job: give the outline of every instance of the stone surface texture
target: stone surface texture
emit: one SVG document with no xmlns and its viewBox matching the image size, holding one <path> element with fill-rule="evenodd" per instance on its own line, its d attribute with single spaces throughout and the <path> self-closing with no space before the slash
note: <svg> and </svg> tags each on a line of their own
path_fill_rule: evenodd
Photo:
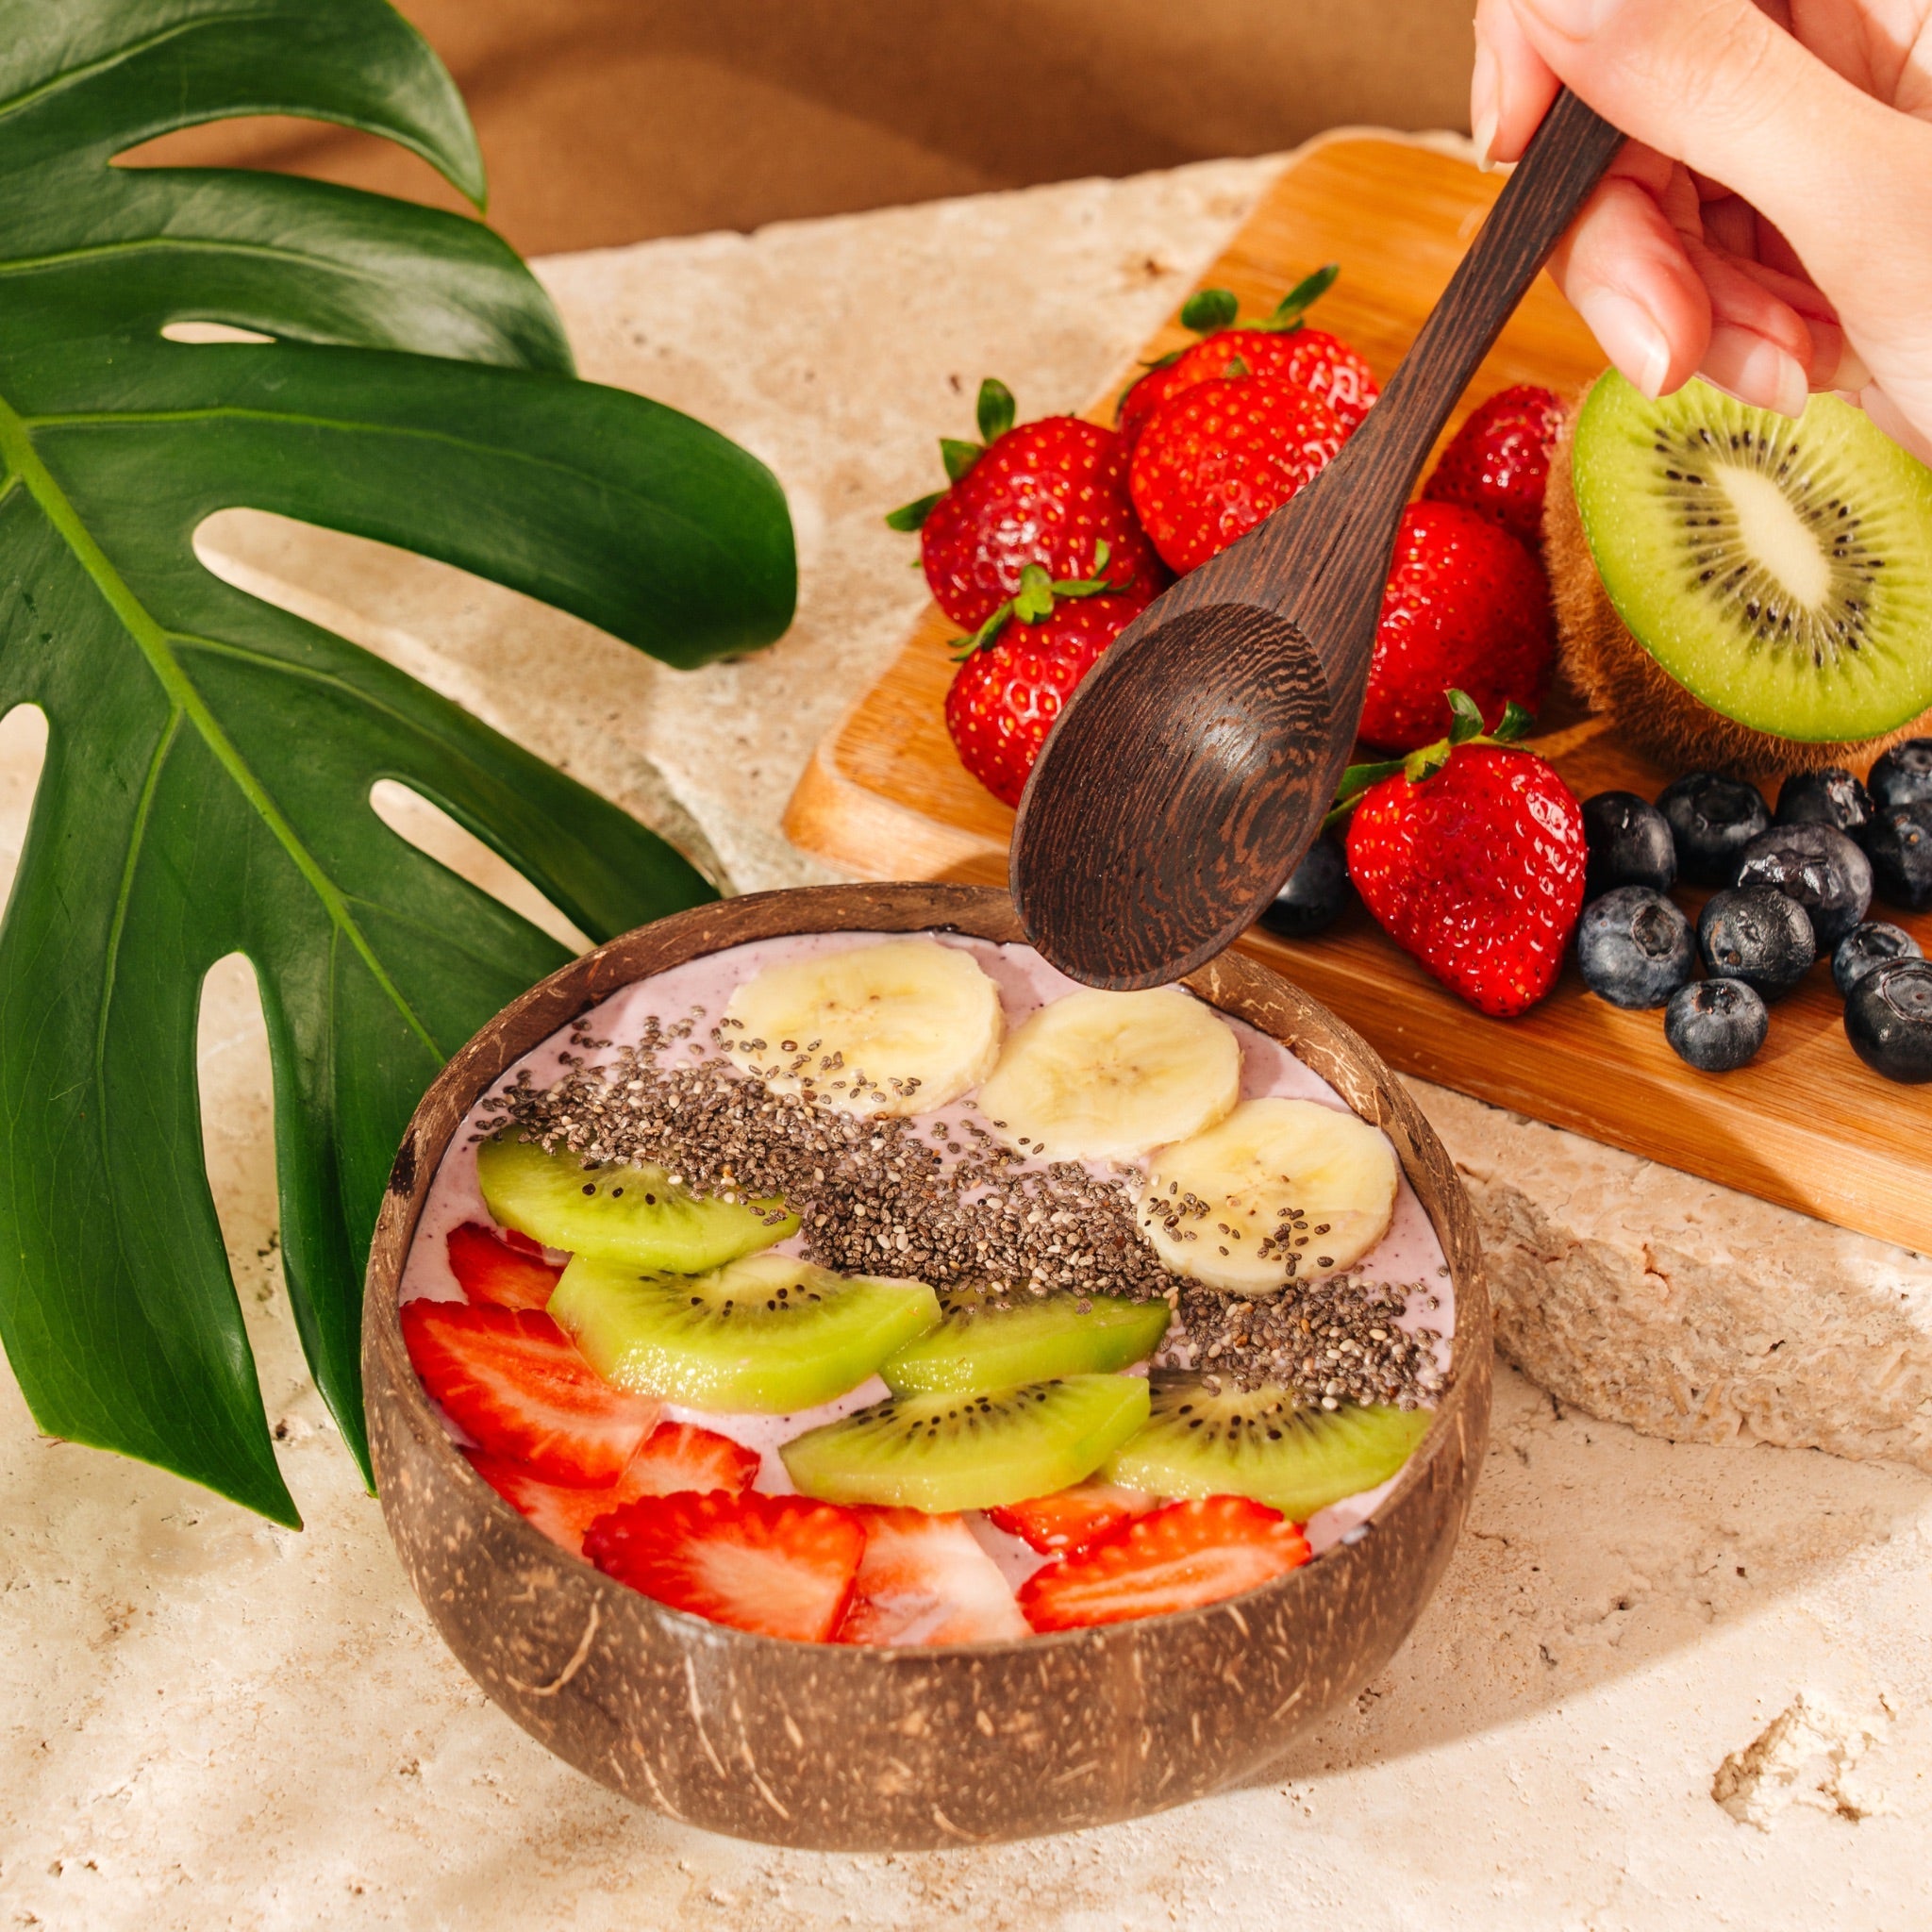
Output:
<svg viewBox="0 0 1932 1932">
<path fill-rule="evenodd" d="M 209 1168 L 284 1465 L 309 1528 L 292 1536 L 158 1473 L 36 1437 L 10 1378 L 0 1376 L 0 1924 L 88 1928 L 381 1926 L 1274 1926 L 1321 1921 L 1380 1928 L 1904 1928 L 1925 1923 L 1932 1788 L 1932 1267 L 1916 1258 L 1427 1087 L 1416 1091 L 1469 1180 L 1488 1241 L 1504 1344 L 1545 1387 L 1506 1372 L 1470 1532 L 1410 1643 L 1350 1709 L 1250 1788 L 1134 1825 L 994 1850 L 844 1858 L 739 1845 L 631 1809 L 551 1759 L 482 1698 L 435 1638 L 307 1377 L 278 1280 L 265 1041 L 246 966 L 225 960 L 206 989 L 200 1041 Z M 643 247 L 544 264 L 587 372 L 693 409 L 758 451 L 791 492 L 804 563 L 799 625 L 770 654 L 692 675 L 668 671 L 565 618 L 436 565 L 240 512 L 219 518 L 203 541 L 225 574 L 356 636 L 674 835 L 738 890 L 824 878 L 776 830 L 785 797 L 817 739 L 889 658 L 923 593 L 879 508 L 933 487 L 937 432 L 965 434 L 979 375 L 1003 374 L 1030 413 L 1080 404 L 1119 369 L 1239 219 L 1273 163 L 1241 162 Z M 0 876 L 21 840 L 42 734 L 28 712 L 0 722 Z M 449 824 L 407 794 L 379 801 L 391 824 L 536 912 L 544 909 Z"/>
</svg>

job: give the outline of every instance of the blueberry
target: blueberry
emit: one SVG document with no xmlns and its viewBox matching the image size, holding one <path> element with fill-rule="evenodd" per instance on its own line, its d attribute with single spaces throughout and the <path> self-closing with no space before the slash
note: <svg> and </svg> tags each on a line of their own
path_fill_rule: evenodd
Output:
<svg viewBox="0 0 1932 1932">
<path fill-rule="evenodd" d="M 1620 887 L 1586 905 L 1576 931 L 1578 963 L 1586 985 L 1607 1003 L 1625 1008 L 1658 1008 L 1695 975 L 1696 947 L 1690 921 L 1673 902 L 1645 886 Z"/>
<path fill-rule="evenodd" d="M 1670 824 L 1659 811 L 1632 791 L 1613 791 L 1598 793 L 1584 802 L 1582 811 L 1588 849 L 1587 892 L 1592 899 L 1622 886 L 1646 886 L 1658 892 L 1669 890 L 1676 876 L 1676 856 Z"/>
<path fill-rule="evenodd" d="M 1668 1044 L 1690 1065 L 1704 1072 L 1727 1072 L 1746 1064 L 1760 1048 L 1768 1031 L 1769 1018 L 1764 1001 L 1752 987 L 1739 980 L 1721 977 L 1690 982 L 1672 996 L 1666 1008 L 1664 1025 Z"/>
<path fill-rule="evenodd" d="M 1871 863 L 1878 895 L 1889 902 L 1916 911 L 1932 908 L 1932 802 L 1879 807 L 1865 833 L 1864 847 Z"/>
<path fill-rule="evenodd" d="M 1849 771 L 1840 767 L 1829 767 L 1819 771 L 1796 774 L 1785 780 L 1778 793 L 1774 818 L 1777 824 L 1822 824 L 1854 835 L 1871 820 L 1874 802 L 1865 786 Z"/>
<path fill-rule="evenodd" d="M 1751 842 L 1740 857 L 1732 883 L 1739 887 L 1765 886 L 1780 891 L 1803 908 L 1810 921 L 1817 952 L 1827 952 L 1862 921 L 1871 902 L 1874 881 L 1871 861 L 1847 834 L 1829 824 L 1810 823 L 1775 826 Z"/>
<path fill-rule="evenodd" d="M 1859 924 L 1836 946 L 1832 960 L 1833 978 L 1841 996 L 1848 997 L 1855 984 L 1870 971 L 1893 959 L 1924 957 L 1919 943 L 1898 926 L 1880 922 Z"/>
<path fill-rule="evenodd" d="M 1346 906 L 1352 894 L 1343 847 L 1339 840 L 1328 834 L 1315 841 L 1274 903 L 1259 916 L 1262 927 L 1287 938 L 1308 938 L 1328 926 Z"/>
<path fill-rule="evenodd" d="M 1767 1001 L 1780 997 L 1800 982 L 1817 956 L 1810 920 L 1795 901 L 1766 886 L 1716 891 L 1707 903 L 1697 924 L 1699 948 L 1707 973 L 1713 978 L 1734 978 L 1751 986 Z"/>
<path fill-rule="evenodd" d="M 1680 876 L 1690 883 L 1717 886 L 1729 885 L 1744 847 L 1772 824 L 1771 814 L 1756 788 L 1715 773 L 1697 772 L 1677 779 L 1658 796 L 1657 808 L 1669 823 L 1673 834 Z"/>
<path fill-rule="evenodd" d="M 1932 1081 L 1932 961 L 1915 958 L 1882 966 L 1860 978 L 1846 1002 L 1843 1024 L 1851 1044 L 1864 1063 L 1888 1079 L 1913 1084 Z"/>
<path fill-rule="evenodd" d="M 1872 766 L 1868 781 L 1871 797 L 1880 807 L 1932 804 L 1932 737 L 1921 737 L 1907 741 L 1884 753 Z"/>
</svg>

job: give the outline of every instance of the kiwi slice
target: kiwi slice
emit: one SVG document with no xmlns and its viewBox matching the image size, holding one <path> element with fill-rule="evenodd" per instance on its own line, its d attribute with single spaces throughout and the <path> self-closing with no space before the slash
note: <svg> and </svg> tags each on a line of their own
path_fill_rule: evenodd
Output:
<svg viewBox="0 0 1932 1932">
<path fill-rule="evenodd" d="M 647 1269 L 693 1274 L 708 1270 L 788 1237 L 798 1224 L 781 1202 L 694 1196 L 671 1181 L 665 1169 L 648 1165 L 585 1165 L 579 1157 L 505 1135 L 483 1143 L 477 1150 L 478 1181 L 487 1206 L 496 1222 L 556 1249 Z"/>
<path fill-rule="evenodd" d="M 1115 1297 L 1058 1295 L 1007 1307 L 991 1306 L 977 1292 L 968 1291 L 946 1296 L 942 1322 L 894 1354 L 879 1371 L 894 1393 L 976 1393 L 1059 1376 L 1113 1372 L 1148 1357 L 1160 1342 L 1171 1318 L 1167 1303 L 1157 1299 L 1137 1303 Z"/>
<path fill-rule="evenodd" d="M 942 1513 L 1015 1504 L 1071 1486 L 1089 1475 L 1146 1420 L 1149 1384 L 1141 1376 L 1082 1374 L 972 1395 L 939 1393 L 892 1397 L 786 1442 L 779 1453 L 793 1482 L 805 1495 L 835 1503 L 894 1506 Z"/>
<path fill-rule="evenodd" d="M 1291 1391 L 1280 1388 L 1210 1392 L 1197 1375 L 1174 1374 L 1156 1377 L 1148 1423 L 1107 1463 L 1104 1479 L 1175 1499 L 1238 1494 L 1273 1507 L 1299 1523 L 1327 1505 L 1382 1484 L 1399 1470 L 1431 1425 L 1431 1411 L 1346 1404 L 1333 1410 L 1300 1403 Z"/>
<path fill-rule="evenodd" d="M 706 1409 L 790 1414 L 825 1402 L 865 1381 L 887 1357 L 941 1317 L 937 1296 L 923 1282 L 881 1277 L 842 1277 L 796 1257 L 761 1253 L 697 1276 L 646 1274 L 579 1255 L 565 1269 L 547 1308 L 600 1375 L 619 1388 Z"/>
<path fill-rule="evenodd" d="M 1653 402 L 1612 370 L 1592 385 L 1553 465 L 1546 534 L 1564 654 L 1573 677 L 1593 703 L 1614 711 L 1627 733 L 1671 761 L 1757 774 L 1828 766 L 1907 730 L 1932 700 L 1932 473 L 1886 438 L 1862 412 L 1829 395 L 1815 395 L 1797 422 L 1738 403 L 1699 380 Z"/>
</svg>

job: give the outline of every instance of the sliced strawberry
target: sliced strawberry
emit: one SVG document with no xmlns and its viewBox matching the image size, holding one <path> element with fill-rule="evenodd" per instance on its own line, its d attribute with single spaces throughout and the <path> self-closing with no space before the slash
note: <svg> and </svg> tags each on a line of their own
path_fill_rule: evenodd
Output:
<svg viewBox="0 0 1932 1932">
<path fill-rule="evenodd" d="M 447 1260 L 458 1282 L 471 1302 L 508 1308 L 544 1309 L 562 1270 L 542 1259 L 542 1251 L 525 1237 L 513 1235 L 478 1223 L 465 1223 L 450 1230 L 446 1241 Z"/>
<path fill-rule="evenodd" d="M 1239 1594 L 1307 1562 L 1312 1552 L 1301 1529 L 1278 1512 L 1243 1497 L 1220 1496 L 1171 1504 L 1133 1523 L 1127 1529 L 1079 1557 L 1063 1558 L 1036 1573 L 1021 1589 L 1018 1601 L 1033 1630 L 1041 1632 L 1120 1622 L 1196 1607 Z"/>
<path fill-rule="evenodd" d="M 584 1557 L 616 1580 L 667 1606 L 746 1631 L 804 1641 L 830 1641 L 846 1610 L 865 1548 L 866 1530 L 857 1511 L 795 1496 L 680 1492 L 625 1504 L 592 1523 L 585 1538 Z"/>
<path fill-rule="evenodd" d="M 1157 1507 L 1156 1499 L 1145 1492 L 1099 1482 L 1089 1482 L 1014 1505 L 998 1507 L 987 1512 L 996 1526 L 1022 1539 L 1036 1551 L 1051 1555 L 1080 1555 L 1139 1516 Z"/>
<path fill-rule="evenodd" d="M 616 1506 L 615 1488 L 568 1488 L 541 1480 L 524 1466 L 466 1447 L 462 1453 L 479 1476 L 547 1538 L 574 1554 L 582 1555 L 582 1537 L 591 1522 Z"/>
<path fill-rule="evenodd" d="M 1029 1629 L 999 1568 L 959 1515 L 929 1515 L 914 1509 L 866 1507 L 854 1511 L 864 1523 L 867 1540 L 851 1603 L 837 1635 L 840 1642 L 863 1645 L 913 1645 L 1009 1641 L 1026 1636 Z"/>
<path fill-rule="evenodd" d="M 478 1474 L 546 1536 L 574 1554 L 581 1555 L 584 1535 L 595 1518 L 639 1497 L 686 1491 L 722 1491 L 737 1495 L 757 1476 L 761 1457 L 730 1439 L 688 1424 L 660 1423 L 613 1485 L 608 1488 L 569 1488 L 542 1481 L 525 1467 L 471 1448 L 463 1452 Z"/>
<path fill-rule="evenodd" d="M 618 1482 L 621 1502 L 643 1495 L 720 1490 L 738 1494 L 748 1489 L 758 1474 L 762 1459 L 758 1453 L 722 1434 L 689 1424 L 664 1422 L 648 1437 Z"/>
<path fill-rule="evenodd" d="M 425 1388 L 457 1424 L 489 1453 L 525 1465 L 540 1479 L 574 1487 L 613 1485 L 658 1418 L 660 1404 L 616 1390 L 592 1372 L 561 1329 L 543 1313 L 419 1299 L 401 1307 L 401 1327 L 412 1362 Z"/>
</svg>

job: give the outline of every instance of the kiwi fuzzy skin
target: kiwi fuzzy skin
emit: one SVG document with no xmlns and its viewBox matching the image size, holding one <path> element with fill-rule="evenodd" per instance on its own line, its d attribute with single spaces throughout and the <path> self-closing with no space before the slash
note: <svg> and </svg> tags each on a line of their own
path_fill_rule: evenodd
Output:
<svg viewBox="0 0 1932 1932">
<path fill-rule="evenodd" d="M 1758 780 L 1833 766 L 1863 767 L 1890 745 L 1932 730 L 1932 709 L 1881 737 L 1848 742 L 1798 741 L 1758 731 L 1712 709 L 1674 678 L 1627 629 L 1604 586 L 1584 531 L 1572 481 L 1573 444 L 1581 395 L 1569 400 L 1549 466 L 1544 510 L 1544 547 L 1557 625 L 1558 660 L 1567 678 L 1592 709 L 1614 716 L 1625 739 L 1673 771 L 1718 770 Z"/>
</svg>

